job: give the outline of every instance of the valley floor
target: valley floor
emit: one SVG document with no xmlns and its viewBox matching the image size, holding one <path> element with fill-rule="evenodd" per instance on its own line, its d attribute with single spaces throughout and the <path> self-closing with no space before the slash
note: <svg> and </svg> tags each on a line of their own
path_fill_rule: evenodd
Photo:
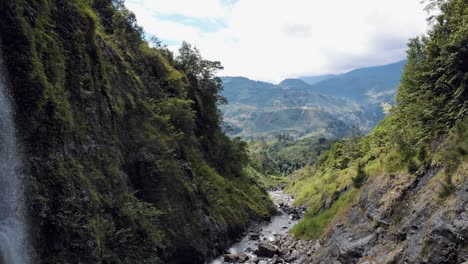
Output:
<svg viewBox="0 0 468 264">
<path fill-rule="evenodd" d="M 310 241 L 299 241 L 295 239 L 288 232 L 299 220 L 307 208 L 293 206 L 294 199 L 280 190 L 276 190 L 269 193 L 271 198 L 278 209 L 278 214 L 268 222 L 254 224 L 244 236 L 236 243 L 229 248 L 224 255 L 220 256 L 211 262 L 211 264 L 232 263 L 260 263 L 264 264 L 271 263 L 303 263 L 307 258 L 307 254 L 311 255 L 315 245 Z"/>
</svg>

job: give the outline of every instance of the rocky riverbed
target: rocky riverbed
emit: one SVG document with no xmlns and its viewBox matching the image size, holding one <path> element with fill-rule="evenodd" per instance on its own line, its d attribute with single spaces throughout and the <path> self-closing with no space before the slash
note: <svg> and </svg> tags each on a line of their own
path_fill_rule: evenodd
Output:
<svg viewBox="0 0 468 264">
<path fill-rule="evenodd" d="M 264 264 L 289 263 L 293 264 L 304 263 L 308 263 L 308 259 L 319 246 L 319 244 L 311 241 L 303 241 L 294 239 L 288 232 L 302 217 L 307 208 L 298 208 L 293 206 L 293 198 L 287 195 L 281 190 L 270 191 L 270 196 L 278 208 L 278 215 L 274 216 L 270 222 L 254 224 L 241 240 L 231 246 L 225 253 L 209 263 L 213 264 L 232 263 L 253 263 Z"/>
</svg>

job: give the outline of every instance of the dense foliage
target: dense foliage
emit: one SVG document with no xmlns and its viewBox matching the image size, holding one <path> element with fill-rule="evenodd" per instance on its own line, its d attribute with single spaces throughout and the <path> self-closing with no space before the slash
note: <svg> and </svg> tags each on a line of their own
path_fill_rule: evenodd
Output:
<svg viewBox="0 0 468 264">
<path fill-rule="evenodd" d="M 31 218 L 31 239 L 37 252 L 37 263 L 156 263 L 160 262 L 187 263 L 203 263 L 207 257 L 217 253 L 246 228 L 251 220 L 266 217 L 274 210 L 265 190 L 243 171 L 247 163 L 246 144 L 238 140 L 231 140 L 222 133 L 217 105 L 223 99 L 219 97 L 221 82 L 214 75 L 220 64 L 202 59 L 196 48 L 184 43 L 177 58 L 163 46 L 149 47 L 133 14 L 120 1 L 104 0 L 71 0 L 63 1 L 41 0 L 8 0 L 0 2 L 0 29 L 4 62 L 9 74 L 10 87 L 17 109 L 17 124 L 23 144 L 28 185 L 28 207 Z"/>
<path fill-rule="evenodd" d="M 313 165 L 317 160 L 321 153 L 330 148 L 330 147 L 334 140 L 323 138 L 313 138 L 293 139 L 286 134 L 278 134 L 277 139 L 269 140 L 265 139 L 249 142 L 249 147 L 252 161 L 259 169 L 269 175 L 281 175 L 285 176 L 308 165 Z"/>
</svg>

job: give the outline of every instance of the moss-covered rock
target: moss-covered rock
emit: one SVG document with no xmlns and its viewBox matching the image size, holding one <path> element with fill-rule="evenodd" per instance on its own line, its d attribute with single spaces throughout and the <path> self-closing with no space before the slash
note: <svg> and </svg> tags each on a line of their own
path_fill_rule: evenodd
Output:
<svg viewBox="0 0 468 264">
<path fill-rule="evenodd" d="M 214 146 L 197 132 L 204 121 L 199 119 L 201 103 L 208 109 L 216 107 L 216 101 L 193 102 L 194 86 L 186 72 L 176 66 L 170 51 L 160 48 L 150 48 L 141 37 L 141 30 L 135 23 L 133 14 L 109 0 L 86 1 L 82 0 L 53 1 L 49 0 L 8 0 L 0 2 L 0 28 L 3 57 L 8 73 L 11 91 L 15 101 L 17 126 L 23 144 L 28 188 L 27 201 L 30 214 L 30 235 L 37 253 L 38 263 L 188 263 L 202 263 L 208 257 L 218 253 L 246 228 L 250 221 L 266 217 L 274 210 L 265 190 L 260 188 L 241 171 L 222 169 L 240 167 L 244 164 L 223 164 L 218 160 L 207 159 L 209 153 L 219 153 L 216 147 L 222 146 L 224 152 L 242 153 L 242 146 L 219 135 Z M 219 124 L 210 129 L 215 134 L 220 132 Z"/>
</svg>

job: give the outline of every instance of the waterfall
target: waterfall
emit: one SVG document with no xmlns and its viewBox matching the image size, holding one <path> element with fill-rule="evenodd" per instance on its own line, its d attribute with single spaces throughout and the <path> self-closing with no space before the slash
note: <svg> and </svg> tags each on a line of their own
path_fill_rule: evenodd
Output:
<svg viewBox="0 0 468 264">
<path fill-rule="evenodd" d="M 18 154 L 15 126 L 13 119 L 13 112 L 10 97 L 7 88 L 3 67 L 3 62 L 0 53 L 0 264 L 25 264 L 29 262 L 26 238 L 25 226 L 23 214 L 23 197 L 21 165 L 21 160 Z"/>
</svg>

